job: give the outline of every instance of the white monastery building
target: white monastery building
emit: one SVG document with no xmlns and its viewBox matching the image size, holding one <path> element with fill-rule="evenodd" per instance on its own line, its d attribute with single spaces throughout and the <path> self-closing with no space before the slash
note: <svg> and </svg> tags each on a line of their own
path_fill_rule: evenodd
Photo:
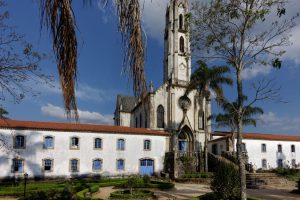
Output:
<svg viewBox="0 0 300 200">
<path fill-rule="evenodd" d="M 267 170 L 277 168 L 296 168 L 300 167 L 300 136 L 276 135 L 271 134 L 247 133 L 243 133 L 243 143 L 242 148 L 244 152 L 248 157 L 248 163 L 254 165 L 256 169 L 260 169 Z M 230 136 L 231 134 L 227 132 L 213 132 L 212 135 L 212 139 L 209 143 L 208 147 L 210 152 L 216 155 L 220 155 L 224 152 L 230 151 L 231 138 Z M 235 146 L 237 141 L 235 138 L 234 144 Z"/>
<path fill-rule="evenodd" d="M 30 177 L 62 177 L 95 176 L 99 175 L 106 176 L 115 176 L 133 174 L 139 174 L 159 172 L 163 170 L 163 160 L 167 147 L 168 149 L 169 134 L 165 132 L 161 132 L 144 129 L 115 126 L 111 126 L 78 124 L 21 121 L 9 120 L 0 120 L 0 128 L 1 140 L 8 146 L 2 146 L 0 153 L 0 178 L 11 178 L 17 176 L 23 176 L 23 173 L 28 173 Z"/>
<path fill-rule="evenodd" d="M 182 165 L 178 160 L 185 155 L 194 158 L 190 169 L 196 172 L 203 170 L 202 152 L 204 144 L 204 110 L 205 100 L 200 100 L 199 92 L 195 90 L 186 95 L 186 88 L 191 78 L 191 56 L 189 28 L 184 17 L 189 13 L 188 0 L 170 0 L 166 13 L 166 24 L 164 38 L 165 43 L 164 47 L 163 84 L 155 90 L 151 83 L 148 93 L 142 98 L 137 98 L 130 96 L 118 95 L 114 115 L 114 126 L 62 123 L 7 120 L 0 120 L 0 179 L 16 177 L 28 173 L 29 177 L 70 177 L 93 176 L 117 176 L 133 174 L 149 175 L 167 173 L 173 178 L 180 177 L 182 173 Z M 276 136 L 253 134 L 245 134 L 244 141 L 250 162 L 260 168 L 268 168 L 295 166 L 300 160 L 300 137 Z M 213 133 L 209 146 L 210 152 L 217 155 L 228 150 L 228 133 L 219 134 Z M 210 109 L 206 115 L 211 116 Z"/>
</svg>

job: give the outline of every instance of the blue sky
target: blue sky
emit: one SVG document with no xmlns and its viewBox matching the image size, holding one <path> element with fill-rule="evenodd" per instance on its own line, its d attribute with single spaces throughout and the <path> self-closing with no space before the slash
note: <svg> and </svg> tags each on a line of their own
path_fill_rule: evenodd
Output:
<svg viewBox="0 0 300 200">
<path fill-rule="evenodd" d="M 79 52 L 78 67 L 79 74 L 78 78 L 77 97 L 78 105 L 82 123 L 112 123 L 116 94 L 132 94 L 132 87 L 129 80 L 122 72 L 123 55 L 120 35 L 117 30 L 117 23 L 113 8 L 104 9 L 96 5 L 92 6 L 85 6 L 79 1 L 73 1 L 78 29 Z M 300 82 L 300 24 L 298 19 L 297 27 L 292 31 L 294 44 L 288 50 L 281 70 L 274 70 L 267 68 L 257 68 L 247 71 L 247 77 L 245 91 L 251 93 L 249 83 L 265 77 L 270 78 L 276 78 L 277 83 L 281 86 L 281 95 L 287 103 L 262 102 L 258 104 L 264 108 L 265 112 L 256 128 L 247 127 L 245 131 L 286 134 L 295 135 L 300 133 L 300 94 L 299 90 Z M 143 26 L 147 35 L 146 77 L 148 82 L 152 80 L 156 88 L 162 83 L 163 75 L 163 34 L 165 9 L 167 0 L 146 0 L 144 4 L 143 17 Z M 13 119 L 26 120 L 55 121 L 66 121 L 63 110 L 63 101 L 56 80 L 52 87 L 41 85 L 33 87 L 42 94 L 36 97 L 27 96 L 20 104 L 15 104 L 8 99 L 1 104 L 10 112 L 9 117 Z M 40 31 L 39 1 L 27 0 L 8 0 L 6 9 L 10 12 L 10 24 L 16 26 L 17 32 L 25 35 L 25 39 L 32 44 L 36 50 L 51 54 L 52 50 L 50 35 L 46 30 Z M 52 74 L 57 81 L 56 65 L 53 59 L 42 61 L 41 66 L 45 73 Z M 293 0 L 292 5 L 287 7 L 292 11 L 299 10 L 300 2 Z M 226 88 L 227 95 L 234 96 L 234 88 Z M 217 107 L 213 104 L 213 112 L 218 111 Z"/>
</svg>

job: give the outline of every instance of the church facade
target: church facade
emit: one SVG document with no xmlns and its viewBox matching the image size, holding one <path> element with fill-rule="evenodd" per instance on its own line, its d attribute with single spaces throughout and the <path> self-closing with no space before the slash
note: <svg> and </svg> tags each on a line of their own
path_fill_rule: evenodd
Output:
<svg viewBox="0 0 300 200">
<path fill-rule="evenodd" d="M 164 65 L 163 84 L 155 90 L 151 83 L 148 92 L 143 98 L 137 98 L 119 95 L 118 94 L 114 119 L 117 126 L 126 126 L 140 128 L 147 128 L 152 130 L 165 131 L 170 133 L 170 152 L 184 151 L 185 152 L 195 152 L 200 151 L 204 143 L 204 102 L 200 101 L 198 92 L 195 89 L 186 96 L 186 88 L 190 80 L 191 74 L 191 61 L 190 38 L 186 17 L 189 11 L 188 0 L 171 0 L 166 12 L 166 22 L 164 38 Z"/>
</svg>

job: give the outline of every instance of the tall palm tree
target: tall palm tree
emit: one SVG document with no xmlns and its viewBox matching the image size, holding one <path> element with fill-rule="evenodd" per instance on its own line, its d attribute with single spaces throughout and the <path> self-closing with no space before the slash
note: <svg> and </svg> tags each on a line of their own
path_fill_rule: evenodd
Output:
<svg viewBox="0 0 300 200">
<path fill-rule="evenodd" d="M 77 48 L 76 25 L 74 13 L 72 7 L 72 0 L 41 0 L 40 8 L 41 12 L 41 25 L 43 25 L 50 29 L 53 41 L 53 48 L 56 58 L 59 75 L 60 83 L 64 99 L 64 105 L 68 119 L 74 116 L 77 122 L 79 118 L 77 108 L 75 93 L 75 89 L 77 73 Z M 119 30 L 122 34 L 125 55 L 124 56 L 124 71 L 128 73 L 129 77 L 133 78 L 133 88 L 136 95 L 144 94 L 146 90 L 146 84 L 144 72 L 144 40 L 142 32 L 140 16 L 140 2 L 137 0 L 115 0 L 115 5 L 116 5 L 119 18 Z M 113 1 L 101 0 L 101 1 L 105 6 L 108 2 L 113 3 Z M 86 2 L 93 0 L 82 0 Z"/>
<path fill-rule="evenodd" d="M 208 121 L 211 116 L 208 116 L 209 108 L 211 97 L 211 91 L 215 92 L 217 102 L 221 102 L 224 97 L 222 84 L 232 85 L 233 81 L 229 76 L 225 75 L 230 72 L 229 68 L 226 66 L 218 66 L 208 67 L 204 61 L 200 60 L 197 62 L 198 68 L 192 73 L 191 80 L 188 86 L 186 93 L 189 93 L 190 91 L 195 89 L 199 91 L 200 95 L 200 100 L 206 99 L 205 100 L 204 122 L 205 140 L 204 148 L 205 158 L 205 171 L 208 172 L 208 150 L 207 146 L 208 142 Z"/>
<path fill-rule="evenodd" d="M 238 102 L 236 101 L 231 103 L 225 100 L 221 103 L 223 111 L 225 112 L 212 117 L 213 118 L 214 118 L 217 124 L 217 127 L 226 127 L 230 128 L 231 134 L 231 139 L 232 151 L 235 152 L 234 142 L 235 140 L 235 133 L 237 129 L 238 123 L 238 119 L 237 110 Z M 248 126 L 246 125 L 251 125 L 256 127 L 257 121 L 257 119 L 253 118 L 253 116 L 261 114 L 263 114 L 263 109 L 259 107 L 258 107 L 247 106 L 243 108 L 243 125 Z M 246 97 L 244 97 L 244 100 L 246 100 Z"/>
</svg>

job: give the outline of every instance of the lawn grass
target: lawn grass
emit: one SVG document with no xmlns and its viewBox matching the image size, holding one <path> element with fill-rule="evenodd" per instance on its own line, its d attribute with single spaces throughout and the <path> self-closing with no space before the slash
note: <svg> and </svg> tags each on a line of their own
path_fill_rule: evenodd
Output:
<svg viewBox="0 0 300 200">
<path fill-rule="evenodd" d="M 59 192 L 63 191 L 66 185 L 70 185 L 76 193 L 76 197 L 79 199 L 83 199 L 86 193 L 88 192 L 92 193 L 96 192 L 100 189 L 98 188 L 112 186 L 123 188 L 126 187 L 128 179 L 126 178 L 120 178 L 116 179 L 95 179 L 79 180 L 59 181 L 53 182 L 55 181 L 29 181 L 26 186 L 26 194 L 41 192 L 42 191 L 47 192 L 51 191 L 54 192 Z M 23 196 L 24 192 L 24 182 L 19 182 L 18 186 L 13 183 L 4 183 L 0 184 L 0 196 Z M 174 187 L 173 183 L 161 181 L 151 181 L 147 184 L 137 185 L 136 188 L 151 188 L 166 189 L 170 189 Z"/>
<path fill-rule="evenodd" d="M 93 190 L 96 190 L 92 188 L 99 187 L 114 186 L 118 186 L 123 184 L 126 183 L 127 179 L 103 179 L 95 180 L 97 179 L 92 179 L 90 180 L 75 180 L 56 182 L 37 181 L 35 182 L 28 182 L 26 186 L 26 192 L 28 193 L 32 193 L 40 191 L 50 191 L 50 190 L 59 192 L 63 190 L 66 185 L 66 184 L 70 184 L 75 190 L 79 192 L 86 189 L 87 189 L 88 192 L 90 187 L 92 191 Z M 17 185 L 12 184 L 14 183 L 10 183 L 0 184 L 0 196 L 22 196 L 24 192 L 24 184 L 25 183 L 21 182 Z"/>
</svg>

